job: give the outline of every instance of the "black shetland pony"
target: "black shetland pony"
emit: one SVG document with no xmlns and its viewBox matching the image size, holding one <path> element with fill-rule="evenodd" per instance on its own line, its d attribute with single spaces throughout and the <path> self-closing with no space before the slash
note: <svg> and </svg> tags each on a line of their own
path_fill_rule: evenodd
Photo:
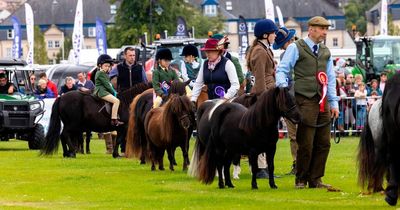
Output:
<svg viewBox="0 0 400 210">
<path fill-rule="evenodd" d="M 384 174 L 388 172 L 389 181 L 386 190 L 386 196 L 385 200 L 388 204 L 393 206 L 397 204 L 399 190 L 400 172 L 400 141 L 398 141 L 400 134 L 400 73 L 397 72 L 394 76 L 387 81 L 382 99 L 381 115 L 383 131 L 380 136 L 374 138 L 370 129 L 372 126 L 370 125 L 363 134 L 360 140 L 358 159 L 359 163 L 359 180 L 361 184 L 367 183 L 368 187 L 379 189 L 382 186 Z"/>
<path fill-rule="evenodd" d="M 255 103 L 248 109 L 242 105 L 237 103 L 224 103 L 216 107 L 212 114 L 210 119 L 211 125 L 211 130 L 204 153 L 201 157 L 198 170 L 198 176 L 201 181 L 206 184 L 211 184 L 215 176 L 216 168 L 219 174 L 224 174 L 225 178 L 225 185 L 222 176 L 219 176 L 219 188 L 225 188 L 223 186 L 234 187 L 230 179 L 229 170 L 233 157 L 238 154 L 248 154 L 250 164 L 252 167 L 252 188 L 257 190 L 256 174 L 258 169 L 257 164 L 257 156 L 261 153 L 266 152 L 270 178 L 269 183 L 271 188 L 277 188 L 273 178 L 274 168 L 274 157 L 276 149 L 276 144 L 278 140 L 278 121 L 282 115 L 296 123 L 300 121 L 301 117 L 293 97 L 289 93 L 287 88 L 275 88 L 261 94 Z"/>
<path fill-rule="evenodd" d="M 242 95 L 231 100 L 227 101 L 219 99 L 201 101 L 200 106 L 198 100 L 198 109 L 196 113 L 197 115 L 196 124 L 197 122 L 197 133 L 200 134 L 196 136 L 196 140 L 194 148 L 194 151 L 192 155 L 191 164 L 189 168 L 188 174 L 195 177 L 198 176 L 198 168 L 199 162 L 201 158 L 205 151 L 207 141 L 211 131 L 211 119 L 210 115 L 217 107 L 223 103 L 228 102 L 233 102 L 241 104 L 247 108 L 254 104 L 257 100 L 257 94 L 242 94 Z M 233 163 L 237 165 L 240 161 L 241 155 L 237 154 L 234 158 Z"/>
<path fill-rule="evenodd" d="M 53 106 L 50 120 L 49 129 L 45 139 L 45 144 L 41 151 L 41 154 L 48 155 L 55 153 L 58 148 L 60 137 L 62 145 L 64 157 L 76 157 L 76 154 L 78 142 L 83 132 L 90 130 L 96 132 L 107 132 L 115 130 L 118 132 L 117 143 L 114 148 L 113 157 L 118 157 L 118 145 L 124 140 L 129 116 L 129 105 L 135 96 L 150 88 L 148 84 L 140 83 L 127 90 L 119 94 L 118 97 L 120 100 L 119 112 L 120 120 L 126 124 L 118 126 L 111 126 L 110 113 L 107 112 L 104 107 L 105 102 L 101 99 L 89 94 L 77 91 L 72 91 L 67 93 L 56 99 Z M 61 134 L 61 121 L 63 124 L 63 128 Z"/>
</svg>

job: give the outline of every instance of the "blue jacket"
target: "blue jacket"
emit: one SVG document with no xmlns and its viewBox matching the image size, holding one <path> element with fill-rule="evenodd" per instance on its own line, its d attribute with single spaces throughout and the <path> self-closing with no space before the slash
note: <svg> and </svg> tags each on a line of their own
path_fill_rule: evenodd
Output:
<svg viewBox="0 0 400 210">
<path fill-rule="evenodd" d="M 46 90 L 40 91 L 39 89 L 35 90 L 35 96 L 40 99 L 49 98 L 55 98 L 55 96 L 53 92 L 48 88 L 44 89 Z"/>
</svg>

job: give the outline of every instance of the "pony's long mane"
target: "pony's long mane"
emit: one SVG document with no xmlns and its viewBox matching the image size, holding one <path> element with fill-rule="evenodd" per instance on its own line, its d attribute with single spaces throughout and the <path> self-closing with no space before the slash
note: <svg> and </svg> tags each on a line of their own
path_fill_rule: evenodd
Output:
<svg viewBox="0 0 400 210">
<path fill-rule="evenodd" d="M 189 114 L 191 109 L 191 102 L 187 96 L 186 95 L 182 95 L 180 96 L 175 94 L 171 94 L 168 101 L 167 102 L 163 107 L 163 111 L 162 115 L 161 122 L 163 126 L 161 126 L 161 131 L 162 139 L 165 139 L 169 144 L 175 136 L 173 136 L 174 132 L 174 127 L 177 125 L 181 126 L 180 125 L 179 119 L 177 118 L 177 114 L 180 113 L 185 113 Z"/>
<path fill-rule="evenodd" d="M 175 94 L 181 96 L 186 95 L 186 87 L 187 83 L 179 81 L 180 80 L 176 80 L 172 81 L 170 88 L 168 91 L 169 94 Z"/>
<path fill-rule="evenodd" d="M 145 106 L 146 101 L 143 97 L 153 93 L 153 89 L 147 89 L 142 93 L 136 96 L 130 105 L 130 113 L 128 126 L 126 140 L 126 157 L 130 158 L 130 157 L 134 156 L 135 157 L 140 157 L 141 153 L 142 153 L 142 149 L 141 145 L 145 143 L 145 139 L 141 139 L 141 132 L 145 132 L 142 124 L 138 123 L 140 120 L 140 116 L 142 113 Z"/>
<path fill-rule="evenodd" d="M 276 88 L 270 90 L 264 91 L 259 97 L 256 103 L 249 107 L 249 108 L 245 113 L 242 118 L 239 124 L 239 128 L 243 130 L 248 133 L 252 133 L 257 130 L 265 128 L 266 126 L 270 126 L 276 123 L 278 117 L 280 113 L 276 105 L 276 101 L 275 97 L 276 95 L 276 91 L 280 89 Z"/>
<path fill-rule="evenodd" d="M 241 104 L 246 107 L 250 107 L 251 105 L 255 104 L 255 103 L 257 100 L 257 95 L 252 93 L 248 93 L 250 94 L 244 94 L 234 99 L 233 102 L 235 102 Z"/>
</svg>

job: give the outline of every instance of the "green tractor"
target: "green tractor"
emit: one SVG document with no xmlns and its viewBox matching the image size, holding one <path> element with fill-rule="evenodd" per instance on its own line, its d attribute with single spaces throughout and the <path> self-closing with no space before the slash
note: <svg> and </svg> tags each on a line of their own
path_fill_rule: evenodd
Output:
<svg viewBox="0 0 400 210">
<path fill-rule="evenodd" d="M 19 60 L 0 60 L 0 77 L 2 84 L 0 84 L 3 88 L 2 92 L 0 92 L 0 141 L 7 141 L 13 139 L 26 140 L 30 149 L 41 149 L 44 143 L 45 138 L 44 131 L 44 127 L 37 122 L 43 117 L 44 109 L 44 104 L 43 100 L 35 99 L 33 92 L 33 87 L 29 79 L 29 75 L 35 71 L 31 68 L 27 67 L 26 62 Z M 13 93 L 3 90 L 6 85 L 8 90 L 13 88 Z"/>
<path fill-rule="evenodd" d="M 371 37 L 361 37 L 356 39 L 355 41 L 357 49 L 356 54 L 356 62 L 355 66 L 352 70 L 352 74 L 362 74 L 366 81 L 369 81 L 374 78 L 378 78 L 382 72 L 386 72 L 389 78 L 397 72 L 395 71 L 400 71 L 400 36 L 375 36 Z"/>
</svg>

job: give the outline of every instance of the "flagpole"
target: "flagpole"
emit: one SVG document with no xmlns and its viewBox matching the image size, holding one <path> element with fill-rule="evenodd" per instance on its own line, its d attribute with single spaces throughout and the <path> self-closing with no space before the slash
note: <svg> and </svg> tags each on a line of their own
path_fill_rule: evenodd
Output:
<svg viewBox="0 0 400 210">
<path fill-rule="evenodd" d="M 388 21 L 387 8 L 388 4 L 387 0 L 382 0 L 381 3 L 381 12 L 380 31 L 380 35 L 388 35 L 388 28 L 387 19 Z"/>
<path fill-rule="evenodd" d="M 63 62 L 65 59 L 64 55 L 65 57 L 65 52 L 64 43 L 65 39 L 64 35 L 64 31 L 62 31 L 62 58 Z"/>
</svg>

